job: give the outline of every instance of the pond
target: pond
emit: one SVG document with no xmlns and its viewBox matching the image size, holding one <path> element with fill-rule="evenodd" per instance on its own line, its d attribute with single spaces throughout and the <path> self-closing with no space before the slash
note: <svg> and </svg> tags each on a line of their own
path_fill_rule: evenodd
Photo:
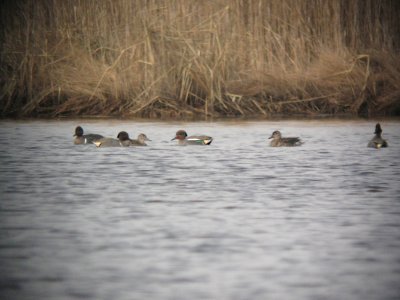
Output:
<svg viewBox="0 0 400 300">
<path fill-rule="evenodd" d="M 119 120 L 81 120 L 53 121 L 0 121 L 0 287 L 1 299 L 192 299 L 400 299 L 400 122 L 396 120 L 382 120 L 383 136 L 389 143 L 389 148 L 375 149 L 365 147 L 373 135 L 376 121 L 361 120 L 343 121 L 330 120 L 292 121 L 151 122 Z M 88 133 L 99 133 L 113 138 L 123 129 L 133 137 L 143 132 L 152 140 L 147 147 L 97 148 L 93 145 L 73 145 L 73 132 L 78 124 Z M 178 129 L 184 129 L 190 134 L 209 134 L 215 139 L 210 146 L 179 146 L 171 140 Z M 301 147 L 270 148 L 268 138 L 274 130 L 280 130 L 283 136 L 298 136 L 305 142 Z"/>
</svg>

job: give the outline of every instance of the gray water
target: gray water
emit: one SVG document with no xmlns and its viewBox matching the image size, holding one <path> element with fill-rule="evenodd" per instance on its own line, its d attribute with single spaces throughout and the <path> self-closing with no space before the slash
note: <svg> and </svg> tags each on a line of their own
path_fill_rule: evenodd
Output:
<svg viewBox="0 0 400 300">
<path fill-rule="evenodd" d="M 374 132 L 375 121 L 306 121 L 174 123 L 103 120 L 72 120 L 68 121 L 0 121 L 0 299 L 183 299 L 400 299 L 400 121 L 382 121 L 383 135 L 388 141 L 389 148 L 376 150 L 365 147 Z M 132 137 L 144 131 L 151 140 L 148 147 L 126 148 L 97 148 L 93 145 L 73 145 L 73 131 L 80 124 L 86 131 L 115 137 L 120 130 L 127 130 Z M 189 134 L 205 133 L 214 137 L 212 146 L 178 146 L 170 140 L 178 129 L 186 129 Z M 295 148 L 270 148 L 267 139 L 273 131 L 279 129 L 284 136 L 300 136 L 306 144 Z"/>
</svg>

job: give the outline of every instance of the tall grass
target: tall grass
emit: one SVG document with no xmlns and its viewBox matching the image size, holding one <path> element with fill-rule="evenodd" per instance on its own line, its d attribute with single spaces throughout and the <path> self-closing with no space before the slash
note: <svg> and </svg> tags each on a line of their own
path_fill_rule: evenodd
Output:
<svg viewBox="0 0 400 300">
<path fill-rule="evenodd" d="M 197 1 L 193 0 L 70 0 L 23 0 L 4 4 L 1 11 L 0 48 L 0 112 L 2 116 L 97 115 L 134 116 L 157 118 L 174 118 L 240 116 L 270 116 L 276 114 L 332 114 L 349 113 L 355 115 L 400 114 L 400 2 L 396 0 L 270 0 L 216 0 Z"/>
</svg>

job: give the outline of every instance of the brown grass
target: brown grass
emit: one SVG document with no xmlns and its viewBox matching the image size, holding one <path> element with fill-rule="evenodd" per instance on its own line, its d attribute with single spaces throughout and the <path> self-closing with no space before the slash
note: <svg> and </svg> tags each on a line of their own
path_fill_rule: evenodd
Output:
<svg viewBox="0 0 400 300">
<path fill-rule="evenodd" d="M 22 116 L 98 115 L 161 118 L 219 117 L 228 116 L 270 116 L 278 114 L 348 114 L 357 115 L 400 114 L 400 108 L 400 3 L 395 0 L 357 0 L 349 1 L 329 0 L 231 1 L 142 0 L 96 1 L 29 0 L 6 3 L 1 11 L 0 50 L 0 114 Z"/>
</svg>

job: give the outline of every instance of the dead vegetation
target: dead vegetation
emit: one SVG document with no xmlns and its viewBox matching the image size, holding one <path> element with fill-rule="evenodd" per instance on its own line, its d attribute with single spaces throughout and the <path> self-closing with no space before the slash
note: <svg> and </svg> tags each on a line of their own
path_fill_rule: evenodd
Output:
<svg viewBox="0 0 400 300">
<path fill-rule="evenodd" d="M 322 1 L 260 1 L 196 1 L 168 0 L 162 1 L 93 1 L 36 0 L 9 2 L 1 11 L 0 94 L 0 115 L 5 116 L 61 116 L 92 115 L 157 118 L 184 118 L 241 116 L 245 117 L 283 115 L 349 114 L 354 115 L 400 114 L 400 23 L 398 17 L 400 5 L 396 0 Z"/>
</svg>

